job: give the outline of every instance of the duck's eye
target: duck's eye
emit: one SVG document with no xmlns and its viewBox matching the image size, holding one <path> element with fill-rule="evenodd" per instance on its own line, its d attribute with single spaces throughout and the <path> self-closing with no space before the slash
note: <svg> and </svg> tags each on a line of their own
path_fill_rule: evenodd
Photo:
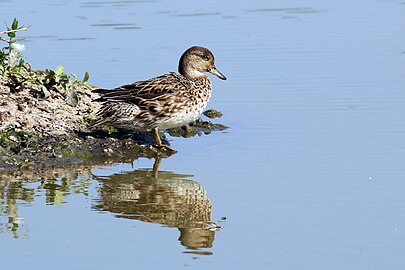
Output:
<svg viewBox="0 0 405 270">
<path fill-rule="evenodd" d="M 207 56 L 203 56 L 203 58 L 205 61 L 209 61 L 211 59 Z"/>
</svg>

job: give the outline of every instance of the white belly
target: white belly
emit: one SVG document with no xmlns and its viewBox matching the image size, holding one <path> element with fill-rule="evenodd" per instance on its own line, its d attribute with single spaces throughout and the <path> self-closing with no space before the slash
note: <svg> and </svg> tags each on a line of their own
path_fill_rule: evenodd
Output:
<svg viewBox="0 0 405 270">
<path fill-rule="evenodd" d="M 191 113 L 179 113 L 159 123 L 159 129 L 164 130 L 173 128 L 185 125 L 197 119 L 200 114 L 201 114 L 202 110 L 198 110 L 200 111 L 195 111 Z"/>
<path fill-rule="evenodd" d="M 209 96 L 208 99 L 204 102 L 200 102 L 198 107 L 192 109 L 179 111 L 175 115 L 171 115 L 171 117 L 164 120 L 159 123 L 158 128 L 162 130 L 164 130 L 186 125 L 193 121 L 197 119 L 203 111 L 207 105 L 209 101 Z"/>
</svg>

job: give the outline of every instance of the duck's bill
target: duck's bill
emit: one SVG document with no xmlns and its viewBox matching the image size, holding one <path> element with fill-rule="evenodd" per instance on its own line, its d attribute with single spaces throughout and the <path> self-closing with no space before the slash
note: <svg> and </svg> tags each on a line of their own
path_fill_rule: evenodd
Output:
<svg viewBox="0 0 405 270">
<path fill-rule="evenodd" d="M 209 72 L 214 75 L 223 80 L 224 80 L 228 79 L 220 72 L 215 68 L 214 68 L 209 71 Z"/>
</svg>

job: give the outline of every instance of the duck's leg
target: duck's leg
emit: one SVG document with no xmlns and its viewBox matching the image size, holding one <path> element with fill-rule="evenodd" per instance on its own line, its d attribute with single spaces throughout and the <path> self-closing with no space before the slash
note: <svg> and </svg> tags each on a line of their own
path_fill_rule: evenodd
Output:
<svg viewBox="0 0 405 270">
<path fill-rule="evenodd" d="M 173 152 L 177 152 L 177 151 L 165 144 L 162 144 L 161 140 L 159 135 L 158 128 L 154 128 L 153 130 L 155 138 L 156 146 L 158 148 L 163 148 L 169 151 Z"/>
<path fill-rule="evenodd" d="M 158 176 L 158 172 L 161 160 L 162 159 L 161 156 L 159 156 L 155 158 L 155 161 L 153 165 L 153 177 L 157 178 Z"/>
</svg>

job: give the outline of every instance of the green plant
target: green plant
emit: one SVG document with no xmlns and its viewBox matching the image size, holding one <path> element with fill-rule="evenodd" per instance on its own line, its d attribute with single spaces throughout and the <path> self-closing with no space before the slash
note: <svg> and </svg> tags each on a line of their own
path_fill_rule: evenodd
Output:
<svg viewBox="0 0 405 270">
<path fill-rule="evenodd" d="M 71 74 L 74 78 L 73 82 L 84 86 L 89 87 L 87 84 L 88 79 L 89 81 L 89 77 L 90 77 L 88 72 L 86 71 L 84 75 L 84 77 L 82 81 L 80 81 L 77 79 L 77 75 L 72 73 L 73 74 Z"/>
<path fill-rule="evenodd" d="M 53 86 L 59 86 L 66 90 L 66 101 L 69 105 L 74 107 L 77 105 L 78 101 L 77 93 L 74 89 L 74 84 L 77 84 L 89 87 L 86 83 L 89 78 L 89 74 L 90 73 L 86 72 L 82 81 L 79 81 L 76 74 L 72 74 L 73 79 L 68 75 L 64 73 L 64 67 L 60 65 L 55 68 L 55 71 L 49 69 L 45 70 L 44 75 L 45 73 L 45 79 L 41 82 L 48 90 Z"/>
<path fill-rule="evenodd" d="M 21 31 L 26 31 L 29 27 L 19 26 L 18 20 L 14 19 L 10 27 L 6 26 L 6 30 L 0 32 L 0 41 L 7 43 L 7 46 L 0 49 L 0 75 L 6 76 L 11 74 L 12 75 L 16 75 L 19 71 L 24 65 L 24 61 L 22 57 L 20 52 L 13 46 L 16 42 L 22 40 L 16 38 L 16 32 Z M 2 37 L 1 35 L 6 35 L 7 38 Z"/>
<path fill-rule="evenodd" d="M 78 102 L 78 97 L 74 85 L 81 85 L 86 87 L 92 89 L 87 83 L 89 77 L 89 73 L 85 72 L 83 80 L 78 80 L 76 74 L 68 75 L 64 73 L 64 67 L 60 65 L 55 68 L 55 70 L 47 69 L 45 71 L 33 70 L 29 64 L 25 63 L 19 50 L 16 49 L 18 44 L 16 42 L 22 39 L 16 39 L 16 32 L 21 31 L 26 31 L 29 27 L 19 26 L 18 19 L 14 19 L 10 27 L 7 26 L 5 31 L 0 32 L 0 41 L 6 42 L 8 44 L 0 49 L 0 75 L 7 78 L 11 79 L 15 86 L 15 89 L 19 89 L 23 85 L 37 85 L 42 91 L 42 96 L 47 97 L 51 95 L 50 91 L 54 87 L 61 88 L 66 91 L 66 102 L 71 106 L 75 107 Z M 1 35 L 6 35 L 8 38 L 1 37 Z"/>
</svg>

